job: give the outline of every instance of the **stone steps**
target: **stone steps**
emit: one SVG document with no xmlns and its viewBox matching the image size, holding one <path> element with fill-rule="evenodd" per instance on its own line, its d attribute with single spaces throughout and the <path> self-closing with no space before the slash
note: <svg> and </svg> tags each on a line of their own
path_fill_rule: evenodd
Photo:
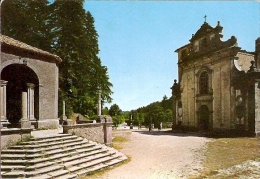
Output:
<svg viewBox="0 0 260 179">
<path fill-rule="evenodd" d="M 44 143 L 49 143 L 61 141 L 60 142 L 62 141 L 71 140 L 77 139 L 77 136 L 63 136 L 65 137 L 54 138 L 52 137 L 51 139 L 47 138 L 41 138 L 41 140 L 37 140 L 35 139 L 31 141 L 24 142 L 20 142 L 21 145 L 26 145 L 30 144 L 28 145 L 32 144 L 32 145 Z"/>
<path fill-rule="evenodd" d="M 119 163 L 126 159 L 127 159 L 123 154 L 112 148 L 75 136 L 67 134 L 58 134 L 60 135 L 38 138 L 34 138 L 26 142 L 20 142 L 19 145 L 13 146 L 8 149 L 2 150 L 1 159 L 1 177 L 10 179 L 15 178 L 29 178 L 40 179 L 42 178 L 47 179 L 60 178 L 64 179 L 77 178 L 83 175 L 86 175 L 94 171 L 111 166 Z"/>
<path fill-rule="evenodd" d="M 27 144 L 29 145 L 25 144 L 16 146 L 15 148 L 26 149 L 36 149 L 50 147 L 54 145 L 62 145 L 72 143 L 74 142 L 75 143 L 83 140 L 81 138 L 77 138 L 77 139 L 68 140 L 57 142 L 52 142 L 40 144 Z"/>
</svg>

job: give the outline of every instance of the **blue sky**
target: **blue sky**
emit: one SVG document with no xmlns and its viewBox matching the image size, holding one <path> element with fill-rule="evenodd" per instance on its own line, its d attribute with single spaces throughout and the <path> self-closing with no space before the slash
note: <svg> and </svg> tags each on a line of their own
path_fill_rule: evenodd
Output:
<svg viewBox="0 0 260 179">
<path fill-rule="evenodd" d="M 260 13 L 259 2 L 241 2 L 235 1 L 231 2 L 187 1 L 177 2 L 179 1 L 85 1 L 84 8 L 92 14 L 95 20 L 95 26 L 99 36 L 99 45 L 100 51 L 99 55 L 103 63 L 108 69 L 110 80 L 113 84 L 113 102 L 105 105 L 109 107 L 112 104 L 118 104 L 123 111 L 135 109 L 149 104 L 156 101 L 161 101 L 164 95 L 171 97 L 171 87 L 174 79 L 178 79 L 177 55 L 174 51 L 178 48 L 189 43 L 189 39 L 201 26 L 204 22 L 204 16 L 207 15 L 207 21 L 211 26 L 215 27 L 218 20 L 223 27 L 223 41 L 228 39 L 233 35 L 237 37 L 239 46 L 248 51 L 254 51 L 254 44 L 257 37 L 260 37 Z"/>
</svg>

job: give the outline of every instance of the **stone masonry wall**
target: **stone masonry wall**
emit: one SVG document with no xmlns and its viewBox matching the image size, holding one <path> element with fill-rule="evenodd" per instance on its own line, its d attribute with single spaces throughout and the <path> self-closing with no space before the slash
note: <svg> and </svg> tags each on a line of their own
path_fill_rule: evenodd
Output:
<svg viewBox="0 0 260 179">
<path fill-rule="evenodd" d="M 216 128 L 230 128 L 230 100 L 230 64 L 226 61 L 222 61 L 222 62 L 217 64 L 214 66 L 213 83 L 214 100 L 213 103 L 214 108 L 213 119 L 213 127 Z"/>
<path fill-rule="evenodd" d="M 63 126 L 64 133 L 66 133 L 76 135 L 80 137 L 86 138 L 86 139 L 94 141 L 100 143 L 105 143 L 104 139 L 104 135 L 103 124 L 101 123 L 97 123 L 95 124 L 79 124 L 68 126 Z"/>
<path fill-rule="evenodd" d="M 1 129 L 1 150 L 5 149 L 9 147 L 18 143 L 18 142 L 26 140 L 30 138 L 31 134 L 31 130 L 13 129 Z"/>
</svg>

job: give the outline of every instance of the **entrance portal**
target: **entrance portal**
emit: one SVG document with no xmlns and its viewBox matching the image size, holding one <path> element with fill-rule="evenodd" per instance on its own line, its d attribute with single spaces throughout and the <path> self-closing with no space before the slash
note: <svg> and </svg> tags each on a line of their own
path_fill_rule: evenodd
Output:
<svg viewBox="0 0 260 179">
<path fill-rule="evenodd" d="M 7 81 L 6 92 L 6 116 L 8 120 L 11 124 L 11 127 L 18 127 L 19 121 L 23 118 L 30 120 L 34 120 L 31 118 L 38 118 L 39 114 L 38 103 L 39 105 L 39 81 L 37 76 L 34 71 L 25 65 L 17 64 L 13 64 L 4 68 L 1 73 L 1 80 Z"/>
<path fill-rule="evenodd" d="M 206 105 L 202 105 L 199 109 L 199 125 L 200 129 L 205 130 L 209 130 L 209 110 L 207 106 Z"/>
</svg>

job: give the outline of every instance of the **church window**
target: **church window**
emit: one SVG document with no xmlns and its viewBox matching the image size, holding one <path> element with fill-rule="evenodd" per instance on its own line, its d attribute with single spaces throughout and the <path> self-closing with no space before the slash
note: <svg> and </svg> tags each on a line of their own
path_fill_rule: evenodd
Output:
<svg viewBox="0 0 260 179">
<path fill-rule="evenodd" d="M 208 85 L 209 87 L 208 80 L 208 73 L 205 71 L 201 73 L 199 80 L 199 84 L 200 94 L 208 94 Z"/>
</svg>

